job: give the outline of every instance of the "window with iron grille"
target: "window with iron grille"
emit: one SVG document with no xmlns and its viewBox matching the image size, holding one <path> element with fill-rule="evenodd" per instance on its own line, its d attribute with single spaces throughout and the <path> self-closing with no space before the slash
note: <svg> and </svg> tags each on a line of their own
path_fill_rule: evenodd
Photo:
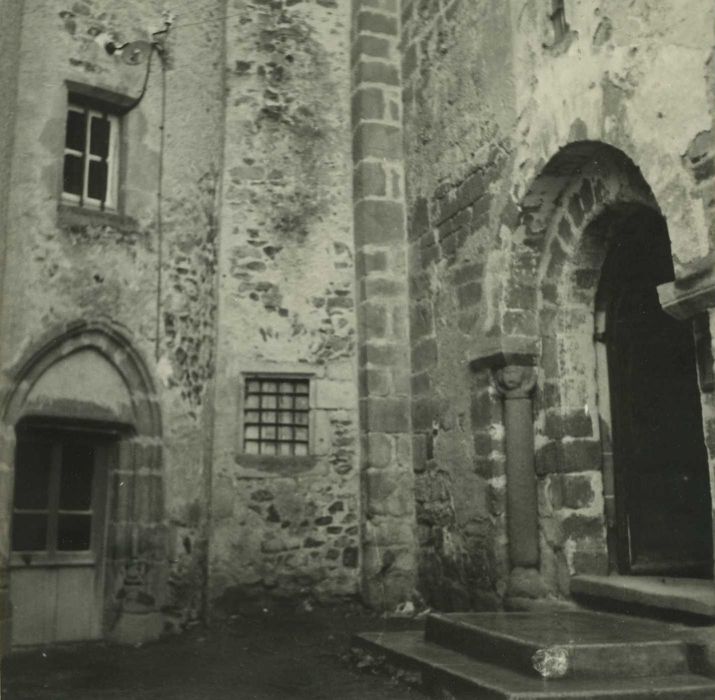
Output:
<svg viewBox="0 0 715 700">
<path fill-rule="evenodd" d="M 93 108 L 79 101 L 71 100 L 68 105 L 63 166 L 63 200 L 81 206 L 99 209 L 115 209 L 117 202 L 119 119 L 115 114 Z"/>
<path fill-rule="evenodd" d="M 243 446 L 245 454 L 289 456 L 307 456 L 309 452 L 309 422 L 310 404 L 309 395 L 310 383 L 308 378 L 265 376 L 251 376 L 245 380 Z"/>
<path fill-rule="evenodd" d="M 552 4 L 552 11 L 550 16 L 553 27 L 555 40 L 558 41 L 562 39 L 568 32 L 568 25 L 566 19 L 564 0 L 551 0 Z"/>
</svg>

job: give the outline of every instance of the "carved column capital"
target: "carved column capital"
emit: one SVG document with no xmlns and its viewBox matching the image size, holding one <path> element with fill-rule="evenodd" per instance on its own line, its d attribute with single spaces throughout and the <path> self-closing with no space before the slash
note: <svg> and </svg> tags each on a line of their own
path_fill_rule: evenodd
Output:
<svg viewBox="0 0 715 700">
<path fill-rule="evenodd" d="M 532 366 L 508 365 L 491 371 L 495 389 L 506 399 L 529 399 L 536 385 L 537 378 L 536 369 Z"/>
</svg>

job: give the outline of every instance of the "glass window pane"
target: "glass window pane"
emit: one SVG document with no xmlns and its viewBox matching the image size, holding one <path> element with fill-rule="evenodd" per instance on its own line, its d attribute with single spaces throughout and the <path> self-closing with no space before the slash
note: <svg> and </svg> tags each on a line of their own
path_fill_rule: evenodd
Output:
<svg viewBox="0 0 715 700">
<path fill-rule="evenodd" d="M 302 397 L 297 397 L 295 401 L 295 405 L 296 409 L 308 410 L 309 407 L 308 402 L 308 398 L 301 396 Z"/>
<path fill-rule="evenodd" d="M 279 408 L 291 409 L 293 406 L 293 398 L 290 396 L 279 396 Z"/>
<path fill-rule="evenodd" d="M 65 443 L 62 448 L 62 459 L 60 477 L 60 510 L 91 510 L 92 483 L 94 470 L 94 451 L 91 445 L 79 443 Z"/>
<path fill-rule="evenodd" d="M 245 433 L 244 437 L 247 439 L 257 439 L 259 436 L 259 428 L 255 426 L 247 426 L 245 429 Z"/>
<path fill-rule="evenodd" d="M 66 134 L 66 139 L 65 143 L 67 148 L 83 152 L 85 150 L 86 134 L 86 115 L 82 112 L 77 112 L 70 110 L 67 115 Z"/>
<path fill-rule="evenodd" d="M 279 430 L 279 438 L 282 440 L 293 440 L 293 428 L 289 427 L 281 427 Z"/>
<path fill-rule="evenodd" d="M 12 549 L 15 551 L 41 551 L 46 549 L 47 533 L 47 515 L 43 514 L 29 514 L 15 513 L 13 517 L 12 530 Z"/>
<path fill-rule="evenodd" d="M 272 442 L 261 442 L 261 453 L 267 455 L 276 455 L 276 443 Z"/>
<path fill-rule="evenodd" d="M 308 437 L 308 432 L 307 428 L 296 428 L 295 433 L 295 439 L 298 440 L 307 441 Z"/>
<path fill-rule="evenodd" d="M 304 381 L 301 381 L 296 383 L 296 394 L 308 394 L 308 382 Z"/>
<path fill-rule="evenodd" d="M 109 152 L 110 130 L 110 124 L 109 120 L 98 117 L 91 117 L 90 144 L 90 153 L 98 156 L 104 159 L 108 158 Z"/>
<path fill-rule="evenodd" d="M 308 412 L 296 412 L 294 420 L 295 424 L 300 425 L 308 425 Z"/>
<path fill-rule="evenodd" d="M 294 446 L 294 454 L 297 456 L 306 456 L 308 453 L 308 445 L 305 443 L 296 443 Z"/>
<path fill-rule="evenodd" d="M 51 444 L 23 439 L 17 443 L 16 456 L 14 507 L 20 509 L 48 509 L 48 500 L 49 478 L 51 466 Z"/>
<path fill-rule="evenodd" d="M 276 419 L 277 415 L 275 411 L 262 411 L 262 423 L 266 424 L 267 423 L 276 423 Z"/>
<path fill-rule="evenodd" d="M 280 393 L 285 394 L 292 394 L 293 392 L 293 383 L 291 382 L 281 382 L 279 386 L 279 389 Z"/>
<path fill-rule="evenodd" d="M 108 167 L 106 161 L 90 161 L 89 166 L 87 195 L 91 198 L 104 201 L 106 199 L 107 187 L 107 181 Z"/>
<path fill-rule="evenodd" d="M 257 395 L 250 395 L 246 397 L 245 406 L 247 409 L 258 408 L 260 405 L 260 397 Z"/>
<path fill-rule="evenodd" d="M 90 548 L 91 528 L 91 515 L 58 515 L 58 534 L 57 549 L 61 551 L 85 551 Z"/>
<path fill-rule="evenodd" d="M 288 456 L 293 454 L 293 447 L 292 443 L 278 443 L 278 454 L 281 455 L 288 455 Z"/>
<path fill-rule="evenodd" d="M 258 423 L 260 420 L 260 411 L 252 411 L 248 410 L 250 411 L 246 411 L 245 416 L 246 423 Z"/>
<path fill-rule="evenodd" d="M 277 393 L 277 383 L 274 381 L 263 381 L 262 391 L 265 393 Z"/>
<path fill-rule="evenodd" d="M 289 411 L 281 411 L 279 414 L 279 423 L 284 424 L 293 424 L 293 413 Z"/>
<path fill-rule="evenodd" d="M 260 393 L 260 381 L 256 380 L 249 380 L 246 385 L 248 393 Z"/>
<path fill-rule="evenodd" d="M 276 427 L 263 427 L 261 430 L 261 438 L 264 439 L 274 440 L 276 437 Z"/>
<path fill-rule="evenodd" d="M 244 449 L 245 453 L 250 454 L 259 454 L 258 443 L 259 442 L 246 440 L 244 444 Z"/>
<path fill-rule="evenodd" d="M 270 408 L 275 409 L 277 405 L 277 396 L 262 396 L 262 408 Z"/>
<path fill-rule="evenodd" d="M 81 196 L 82 192 L 82 181 L 83 177 L 82 168 L 82 158 L 71 154 L 66 154 L 64 158 L 63 181 L 63 191 L 69 193 Z"/>
</svg>

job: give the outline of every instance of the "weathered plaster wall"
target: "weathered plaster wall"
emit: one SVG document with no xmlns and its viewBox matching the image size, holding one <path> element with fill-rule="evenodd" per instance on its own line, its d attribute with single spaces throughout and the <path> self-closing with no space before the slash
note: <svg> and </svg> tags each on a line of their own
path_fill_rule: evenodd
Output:
<svg viewBox="0 0 715 700">
<path fill-rule="evenodd" d="M 357 464 L 356 330 L 352 231 L 349 114 L 349 14 L 347 3 L 325 1 L 235 2 L 226 27 L 226 139 L 220 243 L 219 340 L 217 362 L 217 383 L 210 563 L 210 595 L 219 609 L 228 610 L 261 596 L 312 595 L 320 597 L 357 593 L 359 578 L 359 488 Z M 245 375 L 253 373 L 296 373 L 311 376 L 312 454 L 309 459 L 265 458 L 241 454 L 242 402 Z"/>
<path fill-rule="evenodd" d="M 142 493 L 156 500 L 151 510 L 164 513 L 163 521 L 140 535 L 139 549 L 152 572 L 132 579 L 148 609 L 162 609 L 167 627 L 179 627 L 200 614 L 202 592 L 201 573 L 205 551 L 205 408 L 212 375 L 215 310 L 215 204 L 222 140 L 222 25 L 210 20 L 224 13 L 222 1 L 206 1 L 177 17 L 177 25 L 168 40 L 166 72 L 155 54 L 144 100 L 123 119 L 124 169 L 122 217 L 102 216 L 58 208 L 61 186 L 68 79 L 136 98 L 141 92 L 147 65 L 124 66 L 119 55 L 109 56 L 94 38 L 105 31 L 118 42 L 151 38 L 148 33 L 162 28 L 162 3 L 135 1 L 118 4 L 103 0 L 64 3 L 36 2 L 26 6 L 21 39 L 18 111 L 6 240 L 7 261 L 3 292 L 2 342 L 0 361 L 7 372 L 54 333 L 79 319 L 100 320 L 128 337 L 147 365 L 157 387 L 164 427 L 163 448 L 163 487 Z M 121 606 L 124 570 L 116 570 L 116 604 Z M 159 234 L 157 203 L 160 170 L 163 224 Z M 162 90 L 165 94 L 165 149 L 161 148 Z M 162 251 L 162 282 L 159 303 L 158 274 L 160 246 Z M 129 551 L 114 552 L 117 562 L 128 560 Z"/>
<path fill-rule="evenodd" d="M 567 595 L 569 574 L 602 571 L 605 565 L 601 473 L 593 357 L 574 337 L 547 340 L 559 350 L 543 351 L 546 317 L 522 311 L 544 303 L 544 295 L 562 294 L 564 287 L 536 289 L 538 277 L 547 278 L 552 253 L 535 254 L 529 231 L 558 223 L 561 198 L 569 203 L 567 245 L 556 244 L 557 257 L 575 255 L 584 224 L 584 211 L 609 205 L 613 197 L 630 197 L 650 187 L 669 227 L 676 269 L 710 251 L 713 229 L 712 162 L 712 54 L 715 43 L 715 10 L 708 2 L 593 2 L 565 1 L 568 32 L 558 40 L 550 20 L 551 3 L 538 0 L 502 3 L 406 0 L 402 3 L 404 118 L 410 251 L 413 425 L 426 440 L 425 459 L 415 458 L 422 590 L 440 606 L 498 605 L 505 597 Z M 536 402 L 537 447 L 543 447 L 545 434 L 567 446 L 576 443 L 572 456 L 543 453 L 538 464 L 542 536 L 555 546 L 555 558 L 526 589 L 507 591 L 502 410 L 487 372 L 471 375 L 468 361 L 511 345 L 559 360 L 553 369 L 541 367 Z M 535 179 L 569 142 L 609 143 L 629 158 L 576 149 L 558 165 L 565 180 Z M 559 399 L 544 381 L 552 370 L 575 381 Z M 597 193 L 576 176 L 589 161 L 604 181 Z M 592 323 L 591 311 L 580 309 L 573 318 L 575 325 Z M 570 534 L 552 528 L 554 511 L 566 520 Z M 595 282 L 582 270 L 582 296 L 592 293 Z"/>
<path fill-rule="evenodd" d="M 5 264 L 5 247 L 7 224 L 7 209 L 12 171 L 11 164 L 17 109 L 17 83 L 20 54 L 20 41 L 22 22 L 22 6 L 10 0 L 3 0 L 0 4 L 4 29 L 0 36 L 0 63 L 3 67 L 0 77 L 0 161 L 5 165 L 0 171 L 0 288 L 2 288 Z M 9 624 L 10 606 L 6 569 L 8 552 L 0 545 L 0 654 L 4 653 L 9 644 L 10 634 Z M 12 481 L 11 473 L 6 465 L 0 465 L 0 497 L 9 490 L 9 485 Z M 0 503 L 0 542 L 6 542 L 10 524 L 8 514 Z M 2 314 L 2 299 L 0 299 L 0 318 Z"/>
</svg>

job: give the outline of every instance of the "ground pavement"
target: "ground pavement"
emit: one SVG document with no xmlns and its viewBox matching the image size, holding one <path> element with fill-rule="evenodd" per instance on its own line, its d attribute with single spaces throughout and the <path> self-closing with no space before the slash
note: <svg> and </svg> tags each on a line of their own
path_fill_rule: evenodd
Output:
<svg viewBox="0 0 715 700">
<path fill-rule="evenodd" d="M 373 673 L 371 668 L 359 668 L 348 655 L 350 635 L 355 631 L 414 625 L 408 621 L 390 620 L 369 614 L 354 605 L 336 608 L 294 609 L 237 615 L 208 629 L 196 627 L 183 635 L 136 647 L 120 647 L 103 643 L 67 645 L 16 653 L 4 660 L 2 670 L 2 700 L 274 700 L 283 699 L 338 700 L 422 700 L 425 696 L 385 675 Z"/>
</svg>

